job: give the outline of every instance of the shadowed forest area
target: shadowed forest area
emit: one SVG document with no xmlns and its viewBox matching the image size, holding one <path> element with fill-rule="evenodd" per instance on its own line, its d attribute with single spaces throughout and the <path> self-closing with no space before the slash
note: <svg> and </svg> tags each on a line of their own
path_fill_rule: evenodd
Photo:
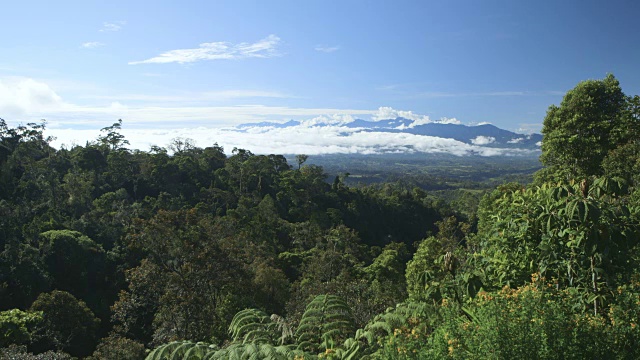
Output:
<svg viewBox="0 0 640 360">
<path fill-rule="evenodd" d="M 625 95 L 612 74 L 605 79 L 583 81 L 565 95 L 561 104 L 550 106 L 544 119 L 541 167 L 529 160 L 503 175 L 500 167 L 484 169 L 485 175 L 446 182 L 443 169 L 402 179 L 403 164 L 396 163 L 388 178 L 360 182 L 349 175 L 348 162 L 335 165 L 337 176 L 328 177 L 324 168 L 302 154 L 289 161 L 283 155 L 257 155 L 246 149 L 234 149 L 229 157 L 217 143 L 203 149 L 179 138 L 166 148 L 153 147 L 148 151 L 132 150 L 121 132 L 122 120 L 102 130 L 98 139 L 70 148 L 53 149 L 41 123 L 12 128 L 0 119 L 0 359 L 475 359 L 640 359 L 640 187 L 640 97 Z M 369 162 L 370 179 L 379 176 Z"/>
</svg>

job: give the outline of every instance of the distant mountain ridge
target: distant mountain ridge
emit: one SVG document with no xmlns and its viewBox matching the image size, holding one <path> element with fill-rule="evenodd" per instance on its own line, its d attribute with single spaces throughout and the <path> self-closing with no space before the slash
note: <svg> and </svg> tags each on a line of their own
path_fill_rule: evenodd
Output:
<svg viewBox="0 0 640 360">
<path fill-rule="evenodd" d="M 539 150 L 543 135 L 539 134 L 521 134 L 499 128 L 490 124 L 475 125 L 471 126 L 467 125 L 437 122 L 423 123 L 409 119 L 398 117 L 399 118 L 375 121 L 356 119 L 350 122 L 333 123 L 313 122 L 291 120 L 285 123 L 267 122 L 240 124 L 237 128 L 242 131 L 251 128 L 285 128 L 301 126 L 309 127 L 338 126 L 370 132 L 403 133 L 452 139 L 468 144 L 473 145 L 496 148 L 504 148 L 534 150 Z"/>
</svg>

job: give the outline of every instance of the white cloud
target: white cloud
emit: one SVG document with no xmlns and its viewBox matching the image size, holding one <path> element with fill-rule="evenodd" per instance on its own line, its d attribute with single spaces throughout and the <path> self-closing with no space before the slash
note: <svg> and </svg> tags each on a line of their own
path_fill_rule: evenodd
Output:
<svg viewBox="0 0 640 360">
<path fill-rule="evenodd" d="M 320 52 L 331 53 L 336 51 L 340 49 L 340 47 L 338 46 L 331 46 L 319 45 L 315 47 L 315 50 Z"/>
<path fill-rule="evenodd" d="M 324 108 L 300 108 L 281 106 L 247 105 L 225 106 L 212 106 L 206 103 L 215 100 L 227 100 L 231 98 L 291 97 L 287 95 L 275 92 L 251 90 L 231 90 L 207 92 L 198 94 L 160 95 L 87 96 L 82 99 L 94 99 L 110 101 L 108 105 L 80 105 L 64 101 L 48 84 L 31 78 L 13 77 L 0 77 L 0 115 L 8 121 L 37 121 L 46 118 L 50 128 L 72 128 L 80 126 L 101 128 L 122 117 L 128 126 L 145 127 L 152 123 L 154 127 L 169 128 L 177 128 L 188 124 L 192 127 L 203 126 L 234 126 L 242 123 L 296 119 L 309 119 L 325 114 L 343 114 L 327 116 L 334 121 L 349 121 L 350 116 L 367 116 L 373 114 L 373 110 Z M 196 104 L 190 101 L 194 99 L 204 104 Z"/>
<path fill-rule="evenodd" d="M 455 118 L 449 118 L 443 117 L 439 120 L 433 122 L 444 124 L 453 124 L 458 125 L 462 123 L 457 119 Z"/>
<path fill-rule="evenodd" d="M 226 42 L 218 42 L 204 43 L 200 44 L 198 48 L 171 50 L 146 60 L 129 62 L 130 65 L 153 63 L 178 63 L 182 64 L 206 60 L 225 60 L 249 58 L 266 58 L 279 56 L 277 48 L 281 40 L 275 35 L 269 35 L 269 36 L 255 43 L 244 43 L 234 44 Z"/>
<path fill-rule="evenodd" d="M 152 145 L 166 146 L 174 137 L 193 138 L 198 146 L 207 146 L 217 142 L 228 150 L 238 147 L 248 149 L 256 153 L 301 153 L 314 154 L 347 153 L 371 154 L 386 153 L 445 153 L 458 155 L 477 154 L 485 156 L 532 153 L 528 150 L 492 148 L 482 147 L 496 139 L 478 137 L 470 144 L 450 139 L 404 133 L 371 132 L 345 126 L 356 118 L 364 116 L 386 116 L 394 114 L 422 121 L 430 121 L 428 117 L 407 111 L 399 111 L 384 107 L 377 110 L 315 108 L 299 108 L 257 105 L 231 106 L 185 106 L 180 103 L 158 106 L 144 104 L 133 106 L 116 98 L 102 106 L 83 106 L 66 102 L 47 84 L 30 78 L 0 78 L 0 112 L 10 123 L 36 121 L 45 118 L 48 122 L 47 135 L 57 136 L 54 146 L 65 144 L 83 144 L 96 139 L 100 129 L 121 118 L 124 122 L 123 133 L 131 143 L 131 147 L 146 150 Z M 300 126 L 281 128 L 252 128 L 241 130 L 222 126 L 233 126 L 241 123 L 290 120 L 296 119 L 302 122 Z"/>
<path fill-rule="evenodd" d="M 391 107 L 379 107 L 376 113 L 372 117 L 373 120 L 377 121 L 390 119 L 394 119 L 400 117 L 424 123 L 428 123 L 432 122 L 429 117 L 430 116 L 424 115 L 415 114 L 411 111 L 396 110 Z"/>
<path fill-rule="evenodd" d="M 439 120 L 431 120 L 428 115 L 423 115 L 415 114 L 411 111 L 396 110 L 390 107 L 380 107 L 377 111 L 371 118 L 376 121 L 392 119 L 399 117 L 415 121 L 410 127 L 424 124 L 433 123 L 456 124 L 460 124 L 460 121 L 454 118 L 442 118 Z"/>
<path fill-rule="evenodd" d="M 519 96 L 532 96 L 538 94 L 534 92 L 522 91 L 505 91 L 483 92 L 464 92 L 456 93 L 448 92 L 430 91 L 422 92 L 415 95 L 412 97 L 419 98 L 432 98 L 455 97 L 508 97 Z"/>
<path fill-rule="evenodd" d="M 254 128 L 243 131 L 208 127 L 153 129 L 137 129 L 128 127 L 125 120 L 122 132 L 131 143 L 131 147 L 146 150 L 152 145 L 166 146 L 174 138 L 178 137 L 194 139 L 196 145 L 202 147 L 217 143 L 229 151 L 235 147 L 247 149 L 258 154 L 296 154 L 303 153 L 311 155 L 328 154 L 372 154 L 395 153 L 432 153 L 451 154 L 461 156 L 474 154 L 484 156 L 531 154 L 535 152 L 528 150 L 493 148 L 472 145 L 451 139 L 402 133 L 369 132 L 338 126 L 299 126 L 283 128 Z M 82 130 L 55 129 L 47 131 L 58 138 L 53 145 L 57 146 L 64 144 L 70 145 L 74 143 L 82 144 L 97 138 L 99 130 Z"/>
<path fill-rule="evenodd" d="M 122 26 L 126 24 L 126 21 L 116 21 L 114 22 L 103 22 L 103 27 L 98 31 L 102 32 L 116 32 L 122 29 Z"/>
<path fill-rule="evenodd" d="M 512 144 L 516 144 L 521 142 L 525 140 L 524 138 L 516 138 L 509 140 L 508 143 Z"/>
<path fill-rule="evenodd" d="M 199 102 L 215 101 L 244 98 L 294 98 L 294 96 L 274 91 L 250 90 L 221 90 L 219 91 L 210 91 L 198 93 L 190 93 L 182 95 L 157 95 L 135 94 L 105 95 L 92 95 L 80 96 L 84 99 L 98 99 L 103 100 L 126 101 L 163 102 L 161 103 L 172 102 L 192 103 Z"/>
<path fill-rule="evenodd" d="M 13 77 L 0 78 L 0 113 L 4 117 L 8 118 L 40 113 L 48 111 L 56 111 L 65 105 L 60 96 L 50 87 L 46 84 L 29 78 Z"/>
<path fill-rule="evenodd" d="M 300 108 L 281 106 L 247 105 L 225 106 L 213 106 L 206 104 L 214 99 L 223 100 L 238 97 L 256 98 L 263 97 L 287 97 L 287 95 L 268 91 L 236 90 L 202 93 L 196 96 L 196 100 L 204 103 L 198 104 L 188 102 L 194 95 L 190 94 L 175 96 L 171 95 L 161 96 L 130 95 L 120 96 L 90 96 L 83 99 L 96 99 L 109 101 L 107 105 L 80 105 L 64 101 L 48 84 L 35 79 L 19 77 L 0 77 L 0 116 L 11 122 L 39 121 L 46 118 L 50 128 L 61 128 L 94 127 L 99 129 L 122 117 L 128 126 L 145 127 L 152 123 L 154 127 L 167 128 L 177 128 L 188 124 L 192 127 L 203 126 L 233 126 L 241 123 L 284 120 L 317 117 L 322 114 L 343 114 L 328 117 L 334 119 L 341 118 L 348 122 L 348 116 L 360 116 L 373 114 L 372 110 L 323 108 Z"/>
<path fill-rule="evenodd" d="M 268 98 L 291 98 L 295 96 L 293 96 L 278 92 L 272 91 L 250 90 L 224 90 L 220 91 L 214 91 L 206 92 L 202 95 L 208 99 L 215 99 L 224 98 L 222 99 L 239 98 L 261 97 Z"/>
<path fill-rule="evenodd" d="M 478 136 L 470 141 L 475 145 L 479 145 L 479 146 L 491 144 L 491 143 L 495 142 L 496 139 L 494 137 L 486 136 Z"/>
<path fill-rule="evenodd" d="M 519 128 L 514 131 L 517 133 L 528 135 L 535 133 L 539 133 L 540 132 L 542 128 L 542 124 L 538 123 L 521 123 Z"/>
<path fill-rule="evenodd" d="M 348 114 L 335 114 L 331 115 L 323 115 L 307 120 L 301 121 L 301 126 L 311 127 L 321 125 L 335 125 L 340 126 L 354 121 L 353 116 Z"/>
<path fill-rule="evenodd" d="M 91 42 L 86 42 L 80 45 L 84 48 L 91 49 L 101 47 L 105 45 L 104 43 L 103 43 L 95 41 Z"/>
<path fill-rule="evenodd" d="M 152 126 L 156 128 L 168 128 L 208 126 L 220 127 L 227 126 L 233 126 L 244 123 L 285 120 L 295 118 L 305 118 L 316 117 L 320 114 L 338 113 L 359 116 L 371 114 L 371 110 L 316 108 L 298 108 L 279 106 L 249 105 L 229 106 L 186 106 L 180 103 L 175 106 L 142 104 L 135 106 L 116 101 L 106 106 L 82 106 L 74 104 L 63 103 L 59 108 L 40 111 L 33 111 L 19 114 L 28 116 L 22 116 L 16 120 L 28 121 L 46 118 L 51 128 L 63 128 L 92 127 L 101 128 L 117 119 L 123 119 L 127 125 L 139 128 Z"/>
</svg>

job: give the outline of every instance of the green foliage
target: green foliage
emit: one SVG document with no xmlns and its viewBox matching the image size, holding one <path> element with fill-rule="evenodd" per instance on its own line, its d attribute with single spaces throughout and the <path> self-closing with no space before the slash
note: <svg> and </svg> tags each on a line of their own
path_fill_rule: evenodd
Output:
<svg viewBox="0 0 640 360">
<path fill-rule="evenodd" d="M 549 184 L 534 188 L 505 194 L 492 205 L 491 220 L 483 218 L 482 223 L 493 223 L 478 233 L 478 244 L 480 251 L 476 257 L 479 266 L 485 270 L 488 284 L 498 287 L 504 284 L 515 286 L 523 285 L 531 273 L 538 272 L 548 278 L 553 278 L 559 288 L 574 287 L 582 293 L 581 306 L 593 305 L 594 312 L 603 304 L 616 286 L 628 280 L 636 260 L 632 255 L 638 244 L 639 225 L 637 207 L 627 205 L 623 183 L 609 179 L 599 178 L 591 181 L 555 186 Z"/>
<path fill-rule="evenodd" d="M 369 285 L 369 291 L 372 295 L 367 299 L 372 304 L 371 309 L 374 314 L 378 314 L 388 307 L 393 306 L 406 298 L 407 288 L 405 279 L 406 263 L 410 256 L 409 252 L 405 244 L 399 243 L 392 243 L 387 245 L 377 257 L 373 259 L 372 263 L 368 266 L 363 268 L 364 275 Z"/>
<path fill-rule="evenodd" d="M 276 339 L 276 331 L 277 324 L 273 322 L 267 314 L 257 309 L 246 309 L 237 313 L 232 320 L 229 329 L 232 341 L 239 342 L 243 344 L 252 342 L 257 343 L 273 343 Z M 286 340 L 287 336 L 283 336 L 279 342 L 283 344 Z"/>
<path fill-rule="evenodd" d="M 536 175 L 538 184 L 547 181 L 567 181 L 573 179 L 580 179 L 591 176 L 623 176 L 628 182 L 634 178 L 633 170 L 639 158 L 638 145 L 638 137 L 640 133 L 640 101 L 637 96 L 629 98 L 622 92 L 618 80 L 610 74 L 603 79 L 583 81 L 565 95 L 560 106 L 551 105 L 544 120 L 541 162 L 548 167 Z"/>
<path fill-rule="evenodd" d="M 230 359 L 247 360 L 251 359 L 282 360 L 297 359 L 301 360 L 315 358 L 311 355 L 288 346 L 281 345 L 277 346 L 267 343 L 254 342 L 234 343 L 221 349 L 214 345 L 200 342 L 196 343 L 185 341 L 178 341 L 159 346 L 147 355 L 146 360 L 215 360 Z"/>
<path fill-rule="evenodd" d="M 110 337 L 103 338 L 96 348 L 92 356 L 87 359 L 92 360 L 137 360 L 145 358 L 147 354 L 146 350 L 143 344 L 140 343 L 133 340 L 117 336 L 108 336 Z"/>
<path fill-rule="evenodd" d="M 388 358 L 390 349 L 395 357 L 397 348 L 393 346 L 401 338 L 407 342 L 399 353 L 412 355 L 423 346 L 427 336 L 431 333 L 434 319 L 437 319 L 437 308 L 431 304 L 420 302 L 405 302 L 387 310 L 383 313 L 378 315 L 362 329 L 357 330 L 354 338 L 345 341 L 344 348 L 355 358 L 369 359 Z M 350 351 L 349 340 L 357 341 L 359 347 Z"/>
<path fill-rule="evenodd" d="M 155 349 L 147 355 L 146 360 L 198 360 L 208 358 L 217 350 L 216 346 L 201 342 L 196 343 L 187 341 L 178 341 L 176 342 L 172 342 L 161 346 Z"/>
<path fill-rule="evenodd" d="M 250 283 L 249 275 L 238 257 L 233 255 L 243 253 L 235 241 L 225 241 L 225 232 L 216 227 L 209 217 L 200 215 L 194 210 L 176 212 L 160 211 L 152 219 L 138 222 L 135 237 L 135 245 L 141 248 L 149 254 L 149 259 L 159 270 L 165 281 L 157 293 L 147 295 L 159 296 L 157 300 L 149 299 L 152 304 L 156 300 L 158 305 L 153 319 L 154 337 L 157 342 L 164 342 L 175 339 L 199 339 L 224 338 L 226 323 L 225 319 L 235 313 L 240 304 L 229 300 L 234 298 L 241 299 L 250 290 L 231 285 L 243 279 Z"/>
<path fill-rule="evenodd" d="M 533 279 L 537 282 L 515 289 L 506 288 L 494 293 L 483 293 L 476 299 L 465 307 L 462 312 L 454 307 L 446 306 L 443 309 L 444 318 L 441 326 L 436 329 L 429 340 L 429 346 L 424 348 L 420 358 L 429 359 L 456 358 L 467 359 L 482 359 L 486 358 L 505 359 L 521 358 L 536 359 L 620 359 L 635 358 L 634 351 L 616 345 L 619 341 L 614 332 L 617 325 L 600 315 L 583 314 L 572 307 L 572 298 L 576 294 L 571 290 L 557 291 L 552 284 L 547 283 L 542 279 Z M 639 339 L 640 333 L 635 332 L 635 342 Z M 631 328 L 627 322 L 626 327 Z"/>
<path fill-rule="evenodd" d="M 78 300 L 68 292 L 55 290 L 50 293 L 42 293 L 32 305 L 30 311 L 42 312 L 42 325 L 37 329 L 36 334 L 39 338 L 35 345 L 38 350 L 61 349 L 75 356 L 85 356 L 91 354 L 97 341 L 96 334 L 100 322 L 82 300 Z"/>
<path fill-rule="evenodd" d="M 300 360 L 316 358 L 314 356 L 292 348 L 288 346 L 276 346 L 269 344 L 264 344 L 249 343 L 245 344 L 233 344 L 228 347 L 206 355 L 202 360 L 232 359 L 247 360 L 254 359 L 277 360 L 300 359 Z"/>
<path fill-rule="evenodd" d="M 43 320 L 42 312 L 27 312 L 16 309 L 6 311 L 0 312 L 0 347 L 6 347 L 12 344 L 21 345 L 29 344 L 31 341 L 34 328 L 38 326 Z"/>
<path fill-rule="evenodd" d="M 439 229 L 438 234 L 422 241 L 412 259 L 407 264 L 406 277 L 409 300 L 416 301 L 439 303 L 443 298 L 449 298 L 459 302 L 475 295 L 482 285 L 482 273 L 473 267 L 466 258 L 467 252 L 464 245 L 469 228 L 469 224 L 459 223 L 454 217 L 450 217 L 436 223 Z"/>
<path fill-rule="evenodd" d="M 101 132 L 105 135 L 100 135 L 98 138 L 98 142 L 108 150 L 115 151 L 121 149 L 124 145 L 128 145 L 129 141 L 125 139 L 124 135 L 120 134 L 120 132 L 122 125 L 122 119 L 108 127 L 101 129 Z"/>
<path fill-rule="evenodd" d="M 76 359 L 68 354 L 60 351 L 48 351 L 35 355 L 29 352 L 28 351 L 26 346 L 11 345 L 11 346 L 0 348 L 0 359 L 17 360 L 71 360 Z"/>
<path fill-rule="evenodd" d="M 618 80 L 610 73 L 605 79 L 583 81 L 565 95 L 560 106 L 550 106 L 544 121 L 542 151 L 541 161 L 545 165 L 574 177 L 580 178 L 593 175 L 604 175 L 601 165 L 608 152 L 616 147 L 622 141 L 628 139 L 623 118 L 626 98 L 619 85 Z"/>
<path fill-rule="evenodd" d="M 331 349 L 347 338 L 353 332 L 353 319 L 351 311 L 346 303 L 339 297 L 332 295 L 319 295 L 308 304 L 297 329 L 295 335 L 297 339 L 298 349 L 313 351 Z"/>
<path fill-rule="evenodd" d="M 99 281 L 104 272 L 105 260 L 105 253 L 102 247 L 86 236 L 76 231 L 66 230 L 51 230 L 40 234 L 39 250 L 53 280 L 53 287 L 62 290 L 68 291 L 83 297 L 97 291 L 104 286 Z"/>
<path fill-rule="evenodd" d="M 153 337 L 153 320 L 159 307 L 159 302 L 164 290 L 165 277 L 158 266 L 147 260 L 143 260 L 139 266 L 135 268 L 127 270 L 125 274 L 129 284 L 129 288 L 120 292 L 119 297 L 112 307 L 112 312 L 111 321 L 115 324 L 114 331 L 121 336 L 139 340 L 143 343 L 150 343 Z"/>
<path fill-rule="evenodd" d="M 303 155 L 293 158 L 293 168 L 282 155 L 258 155 L 236 148 L 229 158 L 218 144 L 199 149 L 188 139 L 174 139 L 167 149 L 155 146 L 148 152 L 127 149 L 120 121 L 105 129 L 94 143 L 57 150 L 50 147 L 42 125 L 28 124 L 12 130 L 0 119 L 0 311 L 0 323 L 4 344 L 25 343 L 36 353 L 55 348 L 95 359 L 137 359 L 145 357 L 145 349 L 164 343 L 148 354 L 151 359 L 225 359 L 564 358 L 637 358 L 640 293 L 636 271 L 640 257 L 640 192 L 637 188 L 640 129 L 640 98 L 625 97 L 612 75 L 603 80 L 582 83 L 568 93 L 560 106 L 550 108 L 545 124 L 542 161 L 549 166 L 539 172 L 537 186 L 525 187 L 518 183 L 506 184 L 479 200 L 486 186 L 505 179 L 524 179 L 540 165 L 524 159 L 518 166 L 492 159 L 440 157 L 425 167 L 423 158 L 389 156 L 392 171 L 374 169 L 376 159 L 358 158 L 365 171 L 346 169 L 340 161 L 330 165 L 336 181 L 330 186 L 325 168 Z M 0 357 L 27 358 L 67 356 L 60 353 L 29 354 L 26 348 L 1 348 Z M 348 185 L 395 176 L 398 182 L 354 187 Z M 463 162 L 481 170 L 456 169 Z M 42 313 L 40 322 L 29 317 Z M 515 177 L 504 173 L 525 171 Z"/>
</svg>

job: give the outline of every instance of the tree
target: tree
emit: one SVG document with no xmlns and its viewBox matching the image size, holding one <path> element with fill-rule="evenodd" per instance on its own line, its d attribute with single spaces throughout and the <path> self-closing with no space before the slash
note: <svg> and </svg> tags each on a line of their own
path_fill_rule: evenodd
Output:
<svg viewBox="0 0 640 360">
<path fill-rule="evenodd" d="M 53 281 L 53 287 L 62 290 L 68 291 L 88 301 L 93 306 L 104 301 L 101 296 L 105 289 L 104 279 L 105 269 L 105 253 L 102 247 L 86 236 L 76 231 L 66 230 L 51 230 L 40 234 L 40 251 L 44 262 Z M 102 304 L 105 310 L 108 304 Z"/>
<path fill-rule="evenodd" d="M 178 339 L 208 339 L 214 337 L 224 338 L 224 319 L 235 313 L 243 297 L 250 290 L 236 284 L 250 281 L 249 276 L 239 257 L 241 251 L 234 242 L 233 238 L 227 240 L 224 232 L 216 227 L 210 218 L 199 215 L 195 209 L 174 212 L 160 211 L 153 218 L 138 224 L 139 229 L 134 235 L 135 245 L 144 249 L 149 255 L 148 259 L 158 268 L 163 279 L 158 302 L 158 307 L 153 319 L 154 339 L 161 342 Z"/>
<path fill-rule="evenodd" d="M 145 358 L 146 352 L 144 345 L 131 339 L 111 335 L 111 336 L 102 339 L 92 356 L 87 359 L 94 360 L 137 360 Z"/>
<path fill-rule="evenodd" d="M 451 298 L 459 302 L 468 297 L 473 297 L 481 286 L 480 277 L 477 271 L 467 264 L 466 258 L 468 253 L 463 245 L 470 227 L 467 223 L 459 223 L 455 217 L 450 217 L 436 223 L 439 229 L 437 236 L 432 236 L 422 241 L 412 259 L 407 263 L 406 272 L 407 289 L 410 300 L 438 303 L 444 298 Z"/>
<path fill-rule="evenodd" d="M 0 347 L 6 347 L 12 344 L 17 344 L 21 345 L 30 343 L 34 327 L 38 325 L 42 320 L 42 313 L 36 312 L 27 312 L 16 309 L 0 312 Z"/>
<path fill-rule="evenodd" d="M 100 322 L 82 300 L 77 299 L 69 292 L 55 290 L 50 293 L 42 293 L 32 305 L 30 310 L 42 312 L 43 316 L 42 326 L 35 332 L 41 339 L 35 344 L 38 351 L 54 349 L 63 350 L 74 356 L 86 356 L 91 354 L 97 340 L 96 333 Z"/>
<path fill-rule="evenodd" d="M 308 157 L 308 155 L 302 154 L 298 154 L 300 155 L 296 155 L 296 162 L 298 165 L 298 169 L 300 169 L 303 164 L 307 161 Z"/>
<path fill-rule="evenodd" d="M 101 131 L 105 135 L 100 135 L 98 138 L 99 143 L 106 148 L 108 153 L 109 150 L 114 151 L 121 149 L 123 149 L 124 145 L 130 145 L 129 141 L 125 139 L 125 136 L 120 133 L 122 125 L 122 121 L 120 118 L 117 122 L 108 127 L 102 128 Z"/>
<path fill-rule="evenodd" d="M 626 142 L 629 137 L 628 121 L 625 120 L 627 103 L 627 98 L 621 89 L 618 80 L 610 73 L 602 80 L 589 80 L 581 82 L 573 89 L 567 92 L 559 106 L 550 106 L 545 117 L 542 130 L 543 136 L 541 162 L 551 168 L 539 175 L 548 178 L 555 177 L 561 179 L 578 178 L 603 174 L 602 162 L 609 152 L 621 144 Z"/>
</svg>

